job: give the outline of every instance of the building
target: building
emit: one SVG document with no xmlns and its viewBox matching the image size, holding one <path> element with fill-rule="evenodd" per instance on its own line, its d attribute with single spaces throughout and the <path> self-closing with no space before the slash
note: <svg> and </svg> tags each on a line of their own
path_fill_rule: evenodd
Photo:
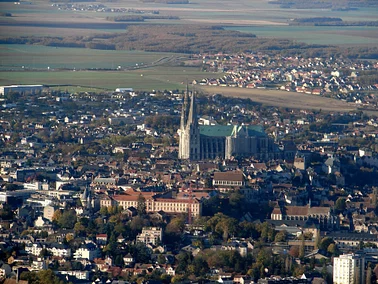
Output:
<svg viewBox="0 0 378 284">
<path fill-rule="evenodd" d="M 202 200 L 198 199 L 194 197 L 185 199 L 171 198 L 164 198 L 157 194 L 153 192 L 136 192 L 130 189 L 125 192 L 127 193 L 122 195 L 106 196 L 107 197 L 100 200 L 100 207 L 121 206 L 125 210 L 131 207 L 138 208 L 138 202 L 145 202 L 146 212 L 157 212 L 162 211 L 166 213 L 186 213 L 191 212 L 192 217 L 202 216 Z"/>
<path fill-rule="evenodd" d="M 141 242 L 147 245 L 147 244 L 151 244 L 155 246 L 160 244 L 159 243 L 162 241 L 163 235 L 162 228 L 154 227 L 145 227 L 141 230 L 143 231 L 137 236 L 137 242 Z"/>
<path fill-rule="evenodd" d="M 258 125 L 199 125 L 197 115 L 197 107 L 194 92 L 190 97 L 190 105 L 189 102 L 189 93 L 187 89 L 185 95 L 181 115 L 180 129 L 178 130 L 179 138 L 179 159 L 199 160 L 220 158 L 229 159 L 233 156 L 252 156 L 256 158 L 266 160 L 278 157 L 280 153 L 272 139 L 267 136 L 262 126 Z"/>
<path fill-rule="evenodd" d="M 364 273 L 365 269 L 365 260 L 363 255 L 351 254 L 344 254 L 334 258 L 333 263 L 333 284 L 352 284 L 356 283 L 363 284 L 365 283 L 365 277 Z"/>
<path fill-rule="evenodd" d="M 310 219 L 314 221 L 316 220 L 322 229 L 337 227 L 337 217 L 332 214 L 330 207 L 313 207 L 310 205 L 306 206 L 295 206 L 275 207 L 271 214 L 271 220 L 288 220 L 305 221 Z"/>
<path fill-rule="evenodd" d="M 231 172 L 215 172 L 214 175 L 213 181 L 213 185 L 219 187 L 241 187 L 245 185 L 245 182 L 243 172 L 239 171 L 233 171 Z"/>
<path fill-rule="evenodd" d="M 22 93 L 26 93 L 27 92 L 33 94 L 42 91 L 43 87 L 43 85 L 11 85 L 9 86 L 1 86 L 0 89 L 0 95 L 4 96 L 12 92 Z"/>
<path fill-rule="evenodd" d="M 91 261 L 98 257 L 99 256 L 101 252 L 100 251 L 94 243 L 87 243 L 83 244 L 78 248 L 74 254 L 74 259 L 86 259 Z"/>
</svg>

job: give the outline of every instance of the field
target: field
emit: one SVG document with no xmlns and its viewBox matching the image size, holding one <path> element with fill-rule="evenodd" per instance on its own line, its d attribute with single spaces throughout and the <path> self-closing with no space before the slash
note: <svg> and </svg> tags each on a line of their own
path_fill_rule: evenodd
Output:
<svg viewBox="0 0 378 284">
<path fill-rule="evenodd" d="M 378 27 L 347 26 L 331 27 L 333 26 L 229 26 L 225 29 L 255 34 L 259 37 L 278 38 L 288 38 L 300 42 L 304 42 L 310 44 L 343 45 L 378 45 Z"/>
<path fill-rule="evenodd" d="M 159 66 L 151 68 L 141 69 L 126 71 L 38 71 L 30 72 L 26 71 L 4 72 L 0 72 L 0 85 L 17 84 L 33 84 L 56 85 L 67 85 L 82 86 L 94 88 L 115 89 L 119 87 L 130 87 L 136 90 L 166 90 L 185 89 L 187 80 L 202 79 L 209 74 L 200 71 L 196 68 L 168 67 Z"/>
<path fill-rule="evenodd" d="M 188 4 L 183 4 L 143 3 L 137 0 L 125 1 L 115 1 L 103 2 L 108 8 L 131 8 L 146 11 L 158 11 L 163 16 L 178 16 L 181 20 L 149 20 L 144 23 L 185 24 L 214 24 L 224 26 L 231 29 L 254 33 L 261 37 L 291 38 L 301 42 L 324 44 L 378 44 L 378 29 L 373 27 L 302 27 L 288 26 L 288 22 L 294 18 L 323 16 L 321 17 L 339 17 L 346 21 L 377 21 L 378 8 L 363 8 L 356 11 L 334 11 L 323 9 L 281 9 L 276 5 L 268 4 L 268 0 L 242 0 L 234 1 L 228 0 L 218 1 L 214 0 L 192 1 Z M 112 17 L 125 14 L 117 13 L 86 11 L 75 11 L 59 10 L 46 1 L 35 1 L 31 2 L 22 2 L 20 6 L 12 3 L 0 3 L 0 11 L 12 13 L 13 17 L 0 17 L 1 35 L 12 36 L 38 35 L 50 36 L 87 35 L 97 33 L 126 32 L 126 24 L 113 23 L 106 20 L 107 15 Z M 55 24 L 54 28 L 47 26 Z"/>
<path fill-rule="evenodd" d="M 156 52 L 130 51 L 99 50 L 79 48 L 58 48 L 45 46 L 31 45 L 6 45 L 0 45 L 0 70 L 46 69 L 49 67 L 52 69 L 60 68 L 71 69 L 117 69 L 118 65 L 122 68 L 128 68 L 154 65 L 158 63 L 161 64 L 168 61 L 171 61 L 177 58 L 186 58 L 187 56 L 181 54 L 163 53 Z"/>
<path fill-rule="evenodd" d="M 201 86 L 200 89 L 204 92 L 210 94 L 214 94 L 218 93 L 226 96 L 242 98 L 249 98 L 254 101 L 260 103 L 273 106 L 293 108 L 322 110 L 327 111 L 349 111 L 357 109 L 356 105 L 341 101 L 323 97 L 301 93 L 281 91 L 279 90 L 251 89 L 237 88 L 210 86 Z"/>
</svg>

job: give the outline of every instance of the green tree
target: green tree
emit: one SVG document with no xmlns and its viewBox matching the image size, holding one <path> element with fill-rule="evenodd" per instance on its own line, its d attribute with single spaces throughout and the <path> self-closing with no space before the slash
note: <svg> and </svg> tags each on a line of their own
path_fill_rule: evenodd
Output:
<svg viewBox="0 0 378 284">
<path fill-rule="evenodd" d="M 299 250 L 299 258 L 302 259 L 304 258 L 305 252 L 305 238 L 303 233 L 301 236 L 301 242 Z"/>
<path fill-rule="evenodd" d="M 320 230 L 317 230 L 315 238 L 315 249 L 319 249 L 320 247 L 321 238 L 320 235 Z"/>
<path fill-rule="evenodd" d="M 338 249 L 336 245 L 337 244 L 332 243 L 328 246 L 327 251 L 328 253 L 333 256 L 337 256 L 338 254 Z"/>
<path fill-rule="evenodd" d="M 108 208 L 104 206 L 102 208 L 101 206 L 99 213 L 104 216 L 106 216 L 110 213 L 108 213 Z"/>
<path fill-rule="evenodd" d="M 320 249 L 325 250 L 323 251 L 327 251 L 328 248 L 330 244 L 334 243 L 333 239 L 328 237 L 326 237 L 322 239 L 320 243 Z"/>
<path fill-rule="evenodd" d="M 137 204 L 137 211 L 139 216 L 144 216 L 146 213 L 146 201 L 142 194 L 141 193 L 138 197 Z"/>
<path fill-rule="evenodd" d="M 283 231 L 278 232 L 275 237 L 274 241 L 277 242 L 285 242 L 287 237 L 287 233 L 284 229 Z"/>
<path fill-rule="evenodd" d="M 338 213 L 343 212 L 346 208 L 346 202 L 345 198 L 339 197 L 341 198 L 338 198 L 335 204 L 335 209 Z"/>
<path fill-rule="evenodd" d="M 70 209 L 71 210 L 64 210 L 63 212 L 57 221 L 58 226 L 62 228 L 71 229 L 73 229 L 75 224 L 77 220 L 76 213 L 75 211 Z"/>
<path fill-rule="evenodd" d="M 158 261 L 159 264 L 165 264 L 166 262 L 166 258 L 163 254 L 159 254 L 158 257 L 157 261 Z"/>
</svg>

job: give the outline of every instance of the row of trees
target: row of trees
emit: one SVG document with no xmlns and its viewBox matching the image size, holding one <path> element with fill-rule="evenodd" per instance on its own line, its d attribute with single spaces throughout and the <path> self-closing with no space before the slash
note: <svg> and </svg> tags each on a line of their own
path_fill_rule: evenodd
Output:
<svg viewBox="0 0 378 284">
<path fill-rule="evenodd" d="M 332 47 L 321 45 L 310 45 L 302 43 L 298 43 L 291 40 L 281 39 L 260 39 L 252 34 L 224 30 L 220 27 L 206 26 L 170 25 L 129 25 L 127 33 L 118 34 L 118 33 L 103 35 L 100 34 L 92 37 L 71 36 L 65 37 L 43 37 L 1 38 L 0 43 L 9 44 L 38 44 L 51 46 L 80 47 L 103 49 L 130 50 L 141 50 L 155 52 L 172 52 L 187 53 L 210 52 L 217 52 L 221 51 L 229 53 L 250 50 L 251 46 L 256 50 L 264 51 L 272 54 L 295 55 L 300 54 L 305 57 L 318 57 L 343 56 L 353 58 L 378 58 L 378 47 L 371 46 L 367 47 L 347 47 L 349 48 Z M 102 38 L 107 39 L 106 43 L 102 42 L 98 42 L 95 38 Z M 186 36 L 189 29 L 191 36 Z M 174 46 L 169 43 L 175 42 Z"/>
</svg>

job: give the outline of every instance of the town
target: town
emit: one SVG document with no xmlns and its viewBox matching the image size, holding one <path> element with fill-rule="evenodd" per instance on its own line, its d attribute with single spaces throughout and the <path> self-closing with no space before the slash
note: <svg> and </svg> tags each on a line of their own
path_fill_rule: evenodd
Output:
<svg viewBox="0 0 378 284">
<path fill-rule="evenodd" d="M 370 71 L 377 68 L 377 64 L 337 59 L 266 58 L 258 55 L 217 55 L 199 55 L 192 60 L 201 60 L 205 69 L 220 69 L 227 74 L 223 78 L 194 81 L 181 90 L 149 91 L 135 91 L 129 86 L 112 91 L 90 92 L 69 92 L 63 89 L 36 85 L 3 86 L 0 90 L 1 107 L 0 122 L 0 278 L 3 283 L 96 283 L 263 283 L 378 283 L 378 118 L 361 110 L 342 112 L 270 106 L 247 99 L 225 97 L 220 94 L 205 95 L 195 86 L 210 84 L 250 88 L 276 88 L 349 101 L 375 109 L 377 105 L 375 91 L 378 85 L 370 81 Z"/>
<path fill-rule="evenodd" d="M 377 101 L 374 94 L 368 93 L 367 95 L 365 91 L 372 91 L 377 89 L 377 85 L 371 76 L 378 67 L 378 64 L 372 64 L 368 61 L 358 61 L 340 58 L 297 57 L 269 56 L 261 53 L 225 54 L 221 54 L 202 55 L 202 58 L 195 58 L 203 60 L 203 68 L 208 71 L 224 72 L 227 74 L 220 78 L 205 78 L 200 81 L 194 81 L 195 84 L 215 86 L 223 86 L 247 88 L 264 88 L 279 89 L 285 91 L 291 91 L 329 97 L 357 104 L 364 107 L 370 107 L 376 109 L 377 105 Z"/>
</svg>

